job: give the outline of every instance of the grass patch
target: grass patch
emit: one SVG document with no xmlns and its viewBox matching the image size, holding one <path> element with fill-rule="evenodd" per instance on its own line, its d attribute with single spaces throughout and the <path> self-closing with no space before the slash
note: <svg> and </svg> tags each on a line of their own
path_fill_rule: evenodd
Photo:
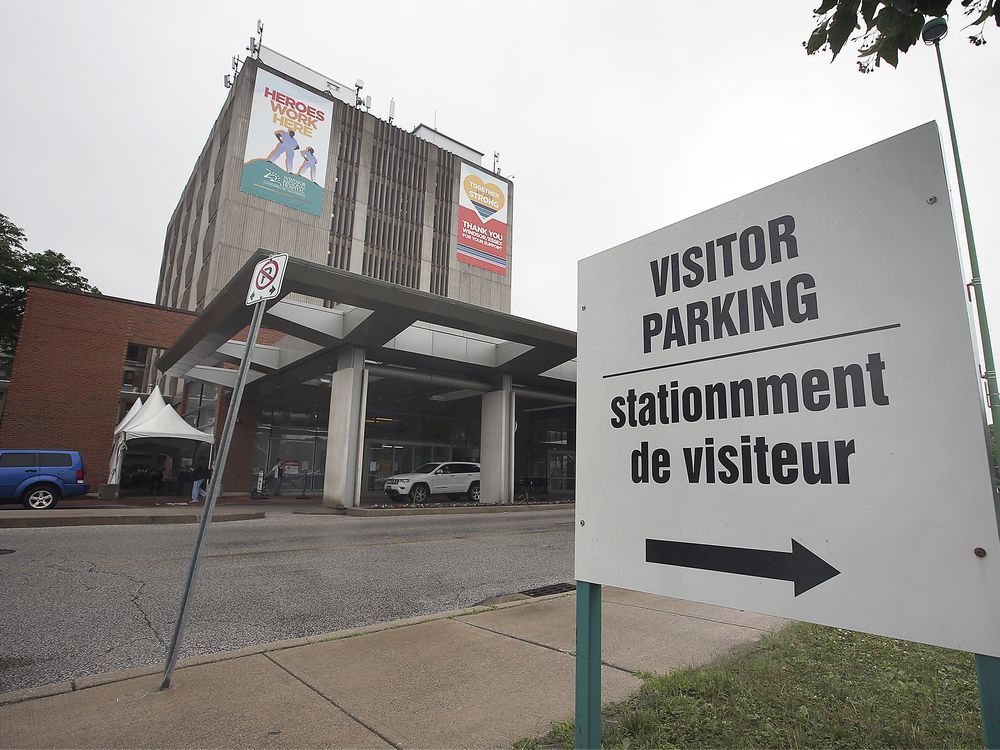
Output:
<svg viewBox="0 0 1000 750">
<path fill-rule="evenodd" d="M 975 667 L 971 654 L 826 627 L 799 623 L 764 638 L 759 644 L 710 665 L 647 678 L 643 687 L 627 701 L 604 707 L 602 742 L 604 747 L 641 748 L 842 748 L 983 748 Z M 573 747 L 574 723 L 555 724 L 547 736 L 518 742 L 515 748 Z"/>
</svg>

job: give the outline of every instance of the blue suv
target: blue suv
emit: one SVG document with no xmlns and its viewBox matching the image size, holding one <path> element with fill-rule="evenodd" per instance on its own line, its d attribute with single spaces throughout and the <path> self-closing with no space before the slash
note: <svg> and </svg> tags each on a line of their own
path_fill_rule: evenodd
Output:
<svg viewBox="0 0 1000 750">
<path fill-rule="evenodd" d="M 46 509 L 55 506 L 59 499 L 84 495 L 88 490 L 85 480 L 85 468 L 80 452 L 65 450 L 11 450 L 1 449 L 0 454 L 0 500 L 19 499 L 28 509 Z"/>
</svg>

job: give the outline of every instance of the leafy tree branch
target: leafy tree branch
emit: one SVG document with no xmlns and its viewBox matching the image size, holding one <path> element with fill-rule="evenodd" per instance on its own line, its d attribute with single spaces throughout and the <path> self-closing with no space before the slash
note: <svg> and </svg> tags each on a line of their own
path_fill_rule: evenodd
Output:
<svg viewBox="0 0 1000 750">
<path fill-rule="evenodd" d="M 927 19 L 946 16 L 954 0 L 823 0 L 815 11 L 816 25 L 809 39 L 803 43 L 807 53 L 830 52 L 832 61 L 837 57 L 849 40 L 857 44 L 859 71 L 870 74 L 883 61 L 894 67 L 898 65 L 900 53 L 906 53 L 920 38 L 922 29 Z M 962 15 L 969 21 L 962 30 L 976 30 L 968 38 L 973 45 L 980 46 L 986 43 L 985 30 L 990 19 L 1000 27 L 1000 0 L 959 0 Z"/>
</svg>

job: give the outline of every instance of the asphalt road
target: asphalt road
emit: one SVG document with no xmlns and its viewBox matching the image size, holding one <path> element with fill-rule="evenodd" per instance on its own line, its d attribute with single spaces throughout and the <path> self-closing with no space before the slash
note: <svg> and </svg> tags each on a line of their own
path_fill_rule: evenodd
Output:
<svg viewBox="0 0 1000 750">
<path fill-rule="evenodd" d="M 573 510 L 374 519 L 292 514 L 290 508 L 269 506 L 265 520 L 220 523 L 211 526 L 182 656 L 237 648 L 474 605 L 489 598 L 573 579 Z M 0 692 L 50 683 L 164 660 L 197 527 L 151 525 L 0 530 L 0 555 Z"/>
</svg>

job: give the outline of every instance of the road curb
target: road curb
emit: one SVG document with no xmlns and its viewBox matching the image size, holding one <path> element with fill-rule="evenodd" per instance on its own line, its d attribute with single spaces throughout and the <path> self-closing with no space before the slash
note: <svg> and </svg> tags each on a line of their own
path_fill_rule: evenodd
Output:
<svg viewBox="0 0 1000 750">
<path fill-rule="evenodd" d="M 119 525 L 181 524 L 198 523 L 201 518 L 201 512 L 191 511 L 180 513 L 155 513 L 147 512 L 136 514 L 108 513 L 107 509 L 102 509 L 96 514 L 91 514 L 86 511 L 67 510 L 27 511 L 7 511 L 0 514 L 0 529 Z M 212 517 L 212 522 L 220 522 L 262 519 L 266 517 L 265 511 L 237 511 L 217 510 Z"/>
<path fill-rule="evenodd" d="M 339 640 L 446 619 L 450 619 L 527 605 L 534 602 L 541 602 L 571 595 L 576 592 L 561 592 L 552 595 L 446 611 L 432 614 L 292 639 L 279 640 L 241 649 L 210 653 L 184 658 L 179 661 L 175 673 L 188 668 L 291 649 L 322 642 Z M 40 699 L 162 673 L 163 664 L 155 664 L 135 667 L 119 671 L 86 676 L 70 681 L 0 693 L 0 707 Z"/>
<path fill-rule="evenodd" d="M 65 681 L 32 688 L 22 689 L 0 694 L 0 706 L 45 698 L 74 691 L 73 682 Z"/>
<path fill-rule="evenodd" d="M 352 517 L 381 517 L 427 515 L 471 514 L 493 513 L 525 512 L 568 509 L 575 508 L 575 503 L 553 503 L 549 504 L 519 505 L 493 505 L 481 506 L 388 508 L 358 508 L 330 509 L 340 511 L 340 514 Z M 310 511 L 294 511 L 300 513 L 308 514 Z"/>
</svg>

